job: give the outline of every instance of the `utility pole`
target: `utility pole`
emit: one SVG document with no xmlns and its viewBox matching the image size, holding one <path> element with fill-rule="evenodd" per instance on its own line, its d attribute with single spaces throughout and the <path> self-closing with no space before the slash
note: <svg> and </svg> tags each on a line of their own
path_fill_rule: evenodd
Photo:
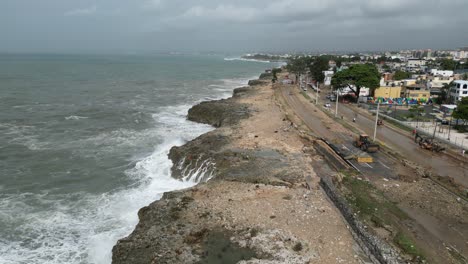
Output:
<svg viewBox="0 0 468 264">
<path fill-rule="evenodd" d="M 338 115 L 338 101 L 339 97 L 338 90 L 336 90 L 336 104 L 335 119 Z"/>
<path fill-rule="evenodd" d="M 449 125 L 448 136 L 447 140 L 450 140 L 451 124 L 452 124 L 453 116 L 453 111 L 451 117 L 451 118 L 449 122 Z"/>
<path fill-rule="evenodd" d="M 319 91 L 319 83 L 317 80 L 317 84 L 316 99 L 316 105 L 318 105 Z"/>
<path fill-rule="evenodd" d="M 436 131 L 437 127 L 437 123 L 436 121 L 435 125 L 432 139 L 434 140 L 435 138 Z"/>
<path fill-rule="evenodd" d="M 374 132 L 373 141 L 377 140 L 376 139 L 376 136 L 378 123 L 379 111 L 380 105 L 380 101 L 378 101 L 376 116 L 375 125 Z"/>
</svg>

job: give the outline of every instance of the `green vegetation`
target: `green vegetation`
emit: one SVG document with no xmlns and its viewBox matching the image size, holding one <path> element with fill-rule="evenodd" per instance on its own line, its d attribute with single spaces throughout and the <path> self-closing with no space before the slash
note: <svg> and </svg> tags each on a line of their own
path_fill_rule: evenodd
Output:
<svg viewBox="0 0 468 264">
<path fill-rule="evenodd" d="M 323 71 L 325 71 L 329 69 L 329 59 L 331 59 L 327 56 L 318 56 L 320 57 L 315 58 L 308 68 L 310 72 L 313 79 L 319 82 L 323 82 L 325 77 L 323 73 Z"/>
<path fill-rule="evenodd" d="M 282 71 L 281 68 L 273 68 L 272 71 L 272 77 L 273 75 L 272 82 L 274 83 L 276 82 L 278 78 L 277 79 L 277 74 L 281 72 Z"/>
<path fill-rule="evenodd" d="M 412 256 L 414 258 L 421 258 L 422 254 L 418 248 L 416 247 L 411 239 L 402 233 L 400 232 L 398 233 L 397 233 L 393 240 L 393 242 L 399 246 L 399 248 L 401 248 L 405 254 Z"/>
<path fill-rule="evenodd" d="M 408 218 L 406 214 L 402 211 L 394 204 L 387 200 L 383 193 L 377 190 L 371 183 L 352 177 L 345 177 L 342 182 L 350 192 L 350 194 L 346 196 L 347 199 L 355 209 L 357 209 L 358 214 L 366 220 L 371 220 L 372 216 L 374 216 L 384 220 L 383 224 L 391 224 L 391 220 L 389 216 L 396 216 L 400 221 Z"/>
<path fill-rule="evenodd" d="M 246 55 L 242 56 L 242 58 L 247 59 L 261 60 L 266 61 L 284 61 L 284 58 L 279 56 L 274 55 L 260 54 L 255 54 L 248 56 Z"/>
<path fill-rule="evenodd" d="M 372 95 L 375 89 L 380 86 L 380 75 L 377 69 L 374 65 L 370 64 L 358 64 L 352 66 L 348 69 L 336 73 L 332 79 L 332 85 L 337 89 L 345 87 L 349 87 L 353 92 L 358 100 L 360 92 L 362 87 L 366 87 L 370 89 Z"/>
<path fill-rule="evenodd" d="M 449 101 L 448 94 L 449 88 L 453 86 L 453 82 L 449 83 L 451 84 L 444 84 L 442 88 L 441 89 L 441 94 L 436 98 L 435 99 L 435 103 L 437 104 L 441 104 L 448 103 Z"/>
<path fill-rule="evenodd" d="M 424 256 L 420 250 L 405 232 L 404 226 L 400 225 L 402 221 L 409 219 L 409 217 L 393 203 L 388 200 L 381 191 L 377 190 L 371 183 L 352 177 L 344 175 L 343 184 L 345 188 L 345 197 L 351 206 L 359 216 L 360 219 L 370 224 L 376 228 L 384 228 L 394 235 L 392 240 L 404 253 L 414 258 L 424 259 Z"/>
<path fill-rule="evenodd" d="M 393 78 L 395 79 L 393 80 L 400 80 L 407 79 L 411 77 L 411 73 L 403 71 L 396 71 Z"/>
<path fill-rule="evenodd" d="M 296 75 L 298 75 L 305 74 L 307 70 L 308 65 L 310 65 L 311 61 L 311 57 L 293 57 L 295 58 L 291 58 L 286 66 L 287 71 Z"/>
<path fill-rule="evenodd" d="M 313 99 L 306 93 L 307 92 L 301 91 L 301 92 L 301 93 L 306 99 L 311 100 Z"/>
<path fill-rule="evenodd" d="M 457 62 L 451 59 L 441 59 L 443 60 L 438 61 L 442 70 L 455 70 L 457 66 Z"/>
<path fill-rule="evenodd" d="M 468 97 L 463 97 L 462 100 L 457 103 L 457 106 L 452 115 L 454 119 L 458 119 L 463 120 L 463 125 L 465 124 L 468 119 Z"/>
</svg>

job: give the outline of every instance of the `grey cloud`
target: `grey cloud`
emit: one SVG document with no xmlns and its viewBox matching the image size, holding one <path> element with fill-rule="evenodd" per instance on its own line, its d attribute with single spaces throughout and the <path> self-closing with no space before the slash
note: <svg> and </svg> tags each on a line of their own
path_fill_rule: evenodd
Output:
<svg viewBox="0 0 468 264">
<path fill-rule="evenodd" d="M 83 0 L 79 1 L 65 0 L 44 0 L 40 1 L 16 0 L 0 3 L 0 33 L 8 40 L 0 42 L 0 51 L 95 52 L 143 52 L 177 50 L 184 51 L 226 51 L 239 52 L 255 50 L 348 50 L 371 49 L 375 50 L 409 48 L 452 48 L 468 45 L 468 17 L 465 13 L 468 8 L 468 1 L 464 0 L 318 0 L 235 0 L 226 1 L 204 0 Z"/>
</svg>

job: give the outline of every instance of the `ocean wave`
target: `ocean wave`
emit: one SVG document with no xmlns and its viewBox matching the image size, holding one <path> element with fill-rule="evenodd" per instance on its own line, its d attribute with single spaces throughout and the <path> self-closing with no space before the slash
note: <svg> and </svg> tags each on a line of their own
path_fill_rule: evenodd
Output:
<svg viewBox="0 0 468 264">
<path fill-rule="evenodd" d="M 243 61 L 250 62 L 267 63 L 271 63 L 270 61 L 262 60 L 250 59 L 238 57 L 233 57 L 235 58 L 224 58 L 225 61 Z"/>
<path fill-rule="evenodd" d="M 71 116 L 65 117 L 66 120 L 77 120 L 84 119 L 88 119 L 88 117 L 86 117 L 73 115 Z"/>
<path fill-rule="evenodd" d="M 137 212 L 142 207 L 160 198 L 164 192 L 187 188 L 197 184 L 194 178 L 183 181 L 177 180 L 171 177 L 172 161 L 168 159 L 168 154 L 171 147 L 181 145 L 194 138 L 213 129 L 211 126 L 196 123 L 186 120 L 186 115 L 189 105 L 181 105 L 161 108 L 159 113 L 153 115 L 158 125 L 156 129 L 137 135 L 130 131 L 120 131 L 112 135 L 102 135 L 88 139 L 89 143 L 106 140 L 103 144 L 118 143 L 125 144 L 140 137 L 150 136 L 150 132 L 165 138 L 163 142 L 155 146 L 152 153 L 136 162 L 134 167 L 125 172 L 128 177 L 134 180 L 135 184 L 113 192 L 96 195 L 84 193 L 62 194 L 50 195 L 46 193 L 40 194 L 13 194 L 0 196 L 0 223 L 5 227 L 16 230 L 15 241 L 0 239 L 0 263 L 4 264 L 23 263 L 51 263 L 111 263 L 112 246 L 121 238 L 129 234 L 138 222 Z M 37 210 L 38 205 L 46 210 Z"/>
</svg>

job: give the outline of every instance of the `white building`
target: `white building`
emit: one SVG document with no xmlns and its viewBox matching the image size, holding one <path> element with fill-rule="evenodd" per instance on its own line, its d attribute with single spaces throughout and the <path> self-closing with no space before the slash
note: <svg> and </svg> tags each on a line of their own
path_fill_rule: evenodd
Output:
<svg viewBox="0 0 468 264">
<path fill-rule="evenodd" d="M 353 90 L 354 90 L 357 88 L 353 85 L 351 85 L 352 89 L 349 87 L 347 87 L 347 86 L 337 90 L 339 96 L 343 96 L 348 94 L 355 95 Z M 365 87 L 361 87 L 359 95 L 360 97 L 363 96 L 369 96 L 370 94 L 370 89 Z"/>
<path fill-rule="evenodd" d="M 325 75 L 324 81 L 324 85 L 328 85 L 327 86 L 331 85 L 331 80 L 334 74 L 334 71 L 323 71 L 324 77 Z"/>
<path fill-rule="evenodd" d="M 417 59 L 409 59 L 407 62 L 407 67 L 410 68 L 418 68 L 422 66 L 425 66 L 426 65 L 426 61 L 425 60 Z"/>
<path fill-rule="evenodd" d="M 468 81 L 459 80 L 455 80 L 457 81 L 454 81 L 454 85 L 450 90 L 450 95 L 453 101 L 455 102 L 461 100 L 461 98 L 466 97 L 468 97 Z"/>
<path fill-rule="evenodd" d="M 435 76 L 440 76 L 449 77 L 454 75 L 454 72 L 450 70 L 443 70 L 431 69 L 431 74 Z"/>
</svg>

